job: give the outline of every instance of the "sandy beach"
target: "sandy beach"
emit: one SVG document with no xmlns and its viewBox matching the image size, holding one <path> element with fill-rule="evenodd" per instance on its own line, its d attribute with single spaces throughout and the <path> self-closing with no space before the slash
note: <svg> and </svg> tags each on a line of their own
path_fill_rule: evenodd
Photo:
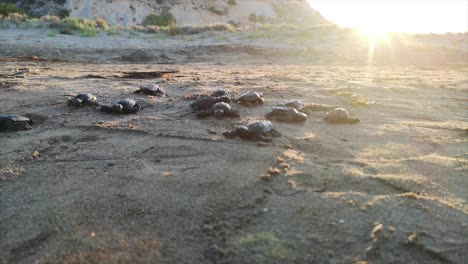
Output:
<svg viewBox="0 0 468 264">
<path fill-rule="evenodd" d="M 453 36 L 449 49 L 439 42 L 422 47 L 399 45 L 390 61 L 387 48 L 377 49 L 373 62 L 369 63 L 362 41 L 344 37 L 350 34 L 331 31 L 320 46 L 312 40 L 298 44 L 290 44 L 288 38 L 272 41 L 251 33 L 237 32 L 161 38 L 150 34 L 93 37 L 68 36 L 46 37 L 44 31 L 34 29 L 16 30 L 0 30 L 0 99 L 0 113 L 27 115 L 34 121 L 33 130 L 0 133 L 0 263 L 11 263 L 463 263 L 468 256 L 468 136 L 468 72 L 466 47 L 461 44 L 466 36 Z M 362 121 L 355 125 L 332 125 L 322 121 L 323 111 L 312 111 L 304 124 L 273 123 L 282 135 L 269 144 L 224 138 L 221 133 L 247 122 L 262 119 L 269 109 L 289 99 L 299 99 L 306 103 L 344 107 Z M 263 92 L 265 104 L 256 108 L 233 104 L 242 118 L 199 119 L 192 113 L 186 95 L 212 92 L 217 88 L 224 88 L 236 96 L 248 91 Z M 113 115 L 100 112 L 94 107 L 74 108 L 66 105 L 66 98 L 79 92 L 93 93 L 104 104 L 131 97 L 145 108 L 135 115 Z M 139 79 L 124 77 L 124 72 L 169 70 L 179 71 L 164 78 Z M 169 96 L 164 98 L 133 94 L 139 85 L 159 84 Z M 23 71 L 22 78 L 6 78 L 16 71 Z"/>
</svg>

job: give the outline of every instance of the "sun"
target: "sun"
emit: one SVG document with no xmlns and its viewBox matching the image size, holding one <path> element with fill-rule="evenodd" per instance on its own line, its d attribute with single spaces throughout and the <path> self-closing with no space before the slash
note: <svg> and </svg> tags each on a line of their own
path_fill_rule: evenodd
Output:
<svg viewBox="0 0 468 264">
<path fill-rule="evenodd" d="M 468 27 L 467 21 L 468 17 L 468 1 L 464 0 L 433 0 L 429 1 L 411 0 L 400 1 L 388 0 L 371 1 L 367 0 L 309 0 L 311 7 L 318 11 L 326 18 L 342 27 L 353 28 L 360 29 L 372 36 L 376 36 L 391 32 L 412 33 L 427 33 L 468 32 Z"/>
</svg>

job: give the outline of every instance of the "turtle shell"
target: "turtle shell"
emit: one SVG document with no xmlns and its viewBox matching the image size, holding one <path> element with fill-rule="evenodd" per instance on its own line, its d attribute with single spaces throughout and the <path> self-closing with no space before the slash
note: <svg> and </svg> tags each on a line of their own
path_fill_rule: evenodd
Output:
<svg viewBox="0 0 468 264">
<path fill-rule="evenodd" d="M 302 101 L 298 100 L 293 100 L 286 102 L 284 105 L 284 106 L 293 108 L 299 111 L 303 109 L 304 109 L 304 105 Z"/>
<path fill-rule="evenodd" d="M 261 94 L 257 92 L 248 92 L 239 96 L 239 98 L 235 100 L 238 101 L 255 101 L 261 98 L 263 98 L 262 94 Z"/>
<path fill-rule="evenodd" d="M 200 110 L 206 110 L 211 108 L 216 101 L 216 98 L 209 96 L 205 97 L 202 97 L 195 101 L 191 103 L 191 106 Z"/>
<path fill-rule="evenodd" d="M 227 91 L 225 89 L 219 88 L 220 89 L 216 89 L 212 94 L 213 97 L 217 97 L 226 96 L 228 95 Z"/>
<path fill-rule="evenodd" d="M 218 102 L 213 105 L 211 109 L 215 111 L 218 110 L 228 110 L 232 109 L 230 105 L 228 103 L 222 102 Z"/>
<path fill-rule="evenodd" d="M 76 95 L 75 98 L 77 98 L 83 101 L 95 101 L 98 99 L 95 96 L 89 93 L 80 93 Z"/>
<path fill-rule="evenodd" d="M 345 121 L 349 119 L 349 113 L 346 109 L 342 108 L 337 108 L 325 114 L 323 119 L 326 121 L 331 122 L 341 122 Z"/>
<path fill-rule="evenodd" d="M 269 132 L 273 129 L 273 125 L 270 121 L 264 120 L 259 120 L 261 121 L 256 121 L 249 123 L 246 125 L 249 131 L 254 132 L 260 133 L 261 134 L 265 134 Z"/>
<path fill-rule="evenodd" d="M 127 98 L 123 99 L 116 103 L 122 105 L 123 108 L 131 108 L 135 106 L 136 102 L 136 101 L 130 98 Z"/>
<path fill-rule="evenodd" d="M 272 109 L 272 113 L 277 116 L 291 116 L 295 115 L 299 113 L 295 108 L 289 107 L 275 107 Z"/>
<path fill-rule="evenodd" d="M 28 118 L 23 116 L 15 115 L 0 115 L 0 119 L 5 120 L 9 120 L 13 122 L 24 122 L 29 123 L 32 121 Z"/>
</svg>

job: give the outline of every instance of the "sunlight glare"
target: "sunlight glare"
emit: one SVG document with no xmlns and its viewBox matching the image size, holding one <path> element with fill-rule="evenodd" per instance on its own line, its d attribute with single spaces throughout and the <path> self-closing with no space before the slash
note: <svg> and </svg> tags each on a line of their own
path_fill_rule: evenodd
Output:
<svg viewBox="0 0 468 264">
<path fill-rule="evenodd" d="M 372 36 L 383 35 L 388 32 L 422 33 L 468 32 L 468 1 L 464 0 L 446 0 L 420 1 L 414 0 L 400 1 L 378 0 L 380 1 L 360 0 L 309 0 L 311 7 L 318 11 L 326 18 L 339 25 L 339 26 L 356 28 Z"/>
</svg>

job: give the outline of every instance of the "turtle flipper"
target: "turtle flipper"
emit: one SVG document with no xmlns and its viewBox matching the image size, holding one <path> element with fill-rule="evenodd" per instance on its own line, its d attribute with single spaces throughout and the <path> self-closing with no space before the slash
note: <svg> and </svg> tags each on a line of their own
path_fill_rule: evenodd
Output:
<svg viewBox="0 0 468 264">
<path fill-rule="evenodd" d="M 68 102 L 69 105 L 76 106 L 81 106 L 83 102 L 81 99 L 74 97 L 75 98 L 71 98 Z"/>
<path fill-rule="evenodd" d="M 279 137 L 283 135 L 278 131 L 275 129 L 270 129 L 272 130 L 268 133 L 272 135 L 271 136 L 275 137 Z"/>
<path fill-rule="evenodd" d="M 133 114 L 139 112 L 142 108 L 142 106 L 140 104 L 136 103 L 135 104 L 133 107 L 129 108 L 124 108 L 123 111 L 124 113 L 129 114 Z"/>
<path fill-rule="evenodd" d="M 360 122 L 360 119 L 358 118 L 348 118 L 347 123 L 351 124 L 355 124 Z"/>
<path fill-rule="evenodd" d="M 254 134 L 253 135 L 253 139 L 256 141 L 271 142 L 272 142 L 272 138 L 266 137 L 265 135 L 258 133 Z"/>
<path fill-rule="evenodd" d="M 231 130 L 227 131 L 222 133 L 222 134 L 224 137 L 232 139 L 238 136 L 239 135 L 237 130 Z"/>
<path fill-rule="evenodd" d="M 292 123 L 294 122 L 294 118 L 290 116 L 275 116 L 275 120 L 279 122 L 288 123 Z"/>
<path fill-rule="evenodd" d="M 206 111 L 201 111 L 196 114 L 197 117 L 200 118 L 205 118 L 210 116 L 213 115 L 213 110 L 204 110 Z"/>
<path fill-rule="evenodd" d="M 141 91 L 143 90 L 139 89 L 137 90 L 134 92 L 133 93 L 135 94 L 139 94 L 143 92 Z"/>
<path fill-rule="evenodd" d="M 238 113 L 239 112 L 231 109 L 227 109 L 225 110 L 224 111 L 224 115 L 228 117 L 240 117 L 240 114 Z"/>
<path fill-rule="evenodd" d="M 270 113 L 265 114 L 265 118 L 268 120 L 272 120 L 274 117 L 275 116 L 273 112 L 268 112 Z"/>
<path fill-rule="evenodd" d="M 108 113 L 109 113 L 113 112 L 113 108 L 111 106 L 105 105 L 101 105 L 101 111 Z"/>
</svg>

